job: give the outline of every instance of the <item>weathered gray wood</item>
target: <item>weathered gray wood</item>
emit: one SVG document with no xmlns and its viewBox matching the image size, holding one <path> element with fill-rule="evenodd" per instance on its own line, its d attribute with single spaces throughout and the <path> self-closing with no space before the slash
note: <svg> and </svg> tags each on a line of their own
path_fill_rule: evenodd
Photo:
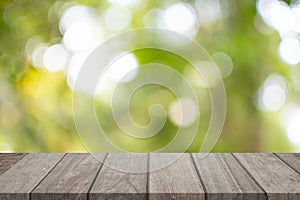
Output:
<svg viewBox="0 0 300 200">
<path fill-rule="evenodd" d="M 253 153 L 246 153 L 242 154 L 233 154 L 236 158 L 266 192 L 269 199 L 300 199 L 300 175 L 295 171 L 288 166 L 277 157 L 272 154 L 261 153 L 257 154 Z"/>
<path fill-rule="evenodd" d="M 263 191 L 267 193 L 268 199 L 300 199 L 300 154 L 238 154 L 211 154 L 203 159 L 198 158 L 203 154 L 185 154 L 177 160 L 180 154 L 150 154 L 150 158 L 147 154 L 109 154 L 103 165 L 89 154 L 37 154 L 29 154 L 25 156 L 20 154 L 0 154 L 0 169 L 5 169 L 0 176 L 0 199 L 29 199 L 31 194 L 31 199 L 88 199 L 135 199 L 162 199 L 166 198 L 185 199 L 203 199 L 205 189 L 207 199 L 257 199 L 266 197 Z M 92 154 L 99 159 L 104 159 L 105 154 Z M 161 169 L 156 169 L 169 163 L 170 165 Z M 144 172 L 154 169 L 157 171 L 148 173 Z M 127 173 L 128 171 L 141 172 L 145 173 Z M 200 181 L 197 171 L 200 176 Z"/>
<path fill-rule="evenodd" d="M 94 199 L 146 199 L 147 195 L 147 173 L 130 173 L 127 171 L 140 172 L 147 172 L 148 158 L 147 154 L 124 154 L 109 154 L 106 159 L 102 168 L 91 190 L 89 195 L 89 199 L 93 200 Z"/>
<path fill-rule="evenodd" d="M 300 154 L 294 153 L 277 153 L 276 155 L 286 163 L 292 168 L 298 172 L 299 174 L 300 172 Z"/>
<path fill-rule="evenodd" d="M 60 160 L 64 154 L 51 154 L 29 154 L 2 174 L 0 176 L 0 199 L 19 199 L 17 200 L 25 199 L 29 199 L 29 194 Z"/>
<path fill-rule="evenodd" d="M 0 175 L 8 169 L 15 164 L 20 160 L 27 154 L 23 153 L 1 153 L 0 156 Z"/>
<path fill-rule="evenodd" d="M 105 154 L 97 154 L 97 158 L 90 154 L 67 154 L 51 172 L 37 187 L 32 193 L 32 199 L 36 200 L 41 199 L 47 200 L 56 199 L 76 199 L 80 200 L 87 199 L 87 195 L 90 188 L 102 164 L 103 159 L 105 158 Z"/>
<path fill-rule="evenodd" d="M 168 163 L 177 158 L 179 154 L 170 153 L 166 154 L 152 153 L 150 155 L 149 195 L 149 199 L 169 199 L 173 198 L 178 199 L 205 199 L 204 191 L 194 165 L 191 158 L 191 154 L 184 154 L 178 159 L 170 165 L 164 168 L 151 172 L 152 169 L 157 169 L 157 166 L 164 166 L 161 164 Z"/>
<path fill-rule="evenodd" d="M 247 173 L 234 158 L 231 154 L 212 153 L 204 156 L 206 154 L 192 154 L 197 168 L 206 192 L 207 199 L 266 199 L 266 196 L 264 192 Z"/>
</svg>

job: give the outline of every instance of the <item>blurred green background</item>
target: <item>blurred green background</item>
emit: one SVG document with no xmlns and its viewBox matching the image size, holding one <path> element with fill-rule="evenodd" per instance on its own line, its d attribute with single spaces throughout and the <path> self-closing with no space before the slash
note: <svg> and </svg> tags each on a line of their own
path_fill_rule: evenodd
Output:
<svg viewBox="0 0 300 200">
<path fill-rule="evenodd" d="M 101 1 L 91 0 L 65 1 L 31 0 L 15 1 L 1 0 L 0 5 L 1 12 L 0 26 L 0 152 L 79 152 L 86 151 L 78 136 L 72 115 L 72 101 L 74 82 L 81 65 L 92 50 L 104 41 L 121 32 L 135 28 L 158 27 L 173 30 L 194 39 L 206 49 L 220 69 L 227 95 L 227 116 L 222 134 L 214 148 L 213 152 L 299 152 L 300 146 L 300 1 L 291 1 L 265 0 L 253 1 L 213 0 L 209 1 L 201 0 L 178 1 L 172 0 L 115 0 Z M 118 70 L 113 71 L 103 90 L 97 96 L 96 105 L 99 110 L 98 117 L 105 125 L 110 135 L 118 144 L 131 151 L 152 151 L 167 143 L 182 123 L 177 117 L 176 97 L 166 89 L 158 86 L 148 86 L 141 89 L 131 99 L 132 118 L 139 124 L 148 124 L 148 108 L 153 104 L 158 103 L 164 106 L 168 112 L 168 120 L 159 137 L 143 142 L 122 134 L 110 116 L 111 109 L 108 103 L 111 88 L 120 78 L 119 67 L 124 68 L 123 73 L 143 63 L 158 61 L 173 67 L 189 79 L 201 102 L 200 108 L 201 120 L 197 136 L 187 151 L 192 152 L 199 151 L 210 117 L 208 108 L 209 102 L 207 91 L 211 85 L 205 85 L 192 69 L 180 57 L 155 50 L 133 51 L 114 65 Z M 191 115 L 189 119 L 192 124 L 196 119 Z"/>
</svg>

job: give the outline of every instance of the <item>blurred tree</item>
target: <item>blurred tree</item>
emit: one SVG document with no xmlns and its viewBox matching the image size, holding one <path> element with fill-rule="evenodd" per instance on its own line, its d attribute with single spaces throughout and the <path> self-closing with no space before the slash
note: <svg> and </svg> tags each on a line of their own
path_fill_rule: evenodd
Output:
<svg viewBox="0 0 300 200">
<path fill-rule="evenodd" d="M 227 117 L 223 132 L 213 151 L 223 152 L 232 151 L 299 151 L 300 136 L 294 135 L 295 131 L 300 131 L 300 127 L 288 122 L 284 127 L 281 123 L 287 105 L 299 103 L 299 92 L 294 85 L 298 79 L 292 80 L 290 65 L 278 57 L 278 45 L 283 40 L 281 32 L 268 24 L 257 8 L 262 1 L 244 1 L 222 0 L 205 1 L 201 0 L 189 1 L 175 1 L 171 0 L 153 1 L 128 0 L 124 1 L 113 0 L 105 1 L 88 0 L 66 1 L 16 1 L 2 0 L 0 4 L 1 13 L 0 24 L 0 151 L 43 151 L 47 152 L 64 151 L 86 151 L 78 136 L 73 119 L 72 102 L 74 79 L 78 70 L 90 51 L 102 42 L 116 34 L 133 28 L 156 27 L 171 29 L 195 39 L 212 55 L 217 55 L 215 62 L 228 74 L 223 80 L 226 88 L 227 98 Z M 131 151 L 151 151 L 163 146 L 173 138 L 178 126 L 169 115 L 166 125 L 158 135 L 148 140 L 137 139 L 126 135 L 118 129 L 111 114 L 111 109 L 107 102 L 106 93 L 95 102 L 100 119 L 109 133 L 108 137 L 121 146 Z M 147 113 L 150 106 L 156 103 L 163 104 L 167 110 L 176 98 L 171 92 L 161 87 L 153 86 L 143 88 L 132 97 L 131 103 L 132 117 L 138 124 L 147 124 L 149 120 Z M 161 51 L 148 49 L 132 52 L 138 64 L 157 62 L 171 66 L 179 72 L 189 78 L 193 78 L 193 72 L 188 72 L 192 66 L 180 57 Z M 201 121 L 198 134 L 188 151 L 199 151 L 211 116 L 204 111 L 209 107 L 208 89 L 194 83 L 193 87 L 202 103 L 200 103 Z M 276 103 L 279 97 L 272 93 L 271 97 L 266 96 L 267 84 L 274 84 L 278 82 L 266 82 L 272 73 L 286 84 L 283 96 L 283 103 L 271 112 L 266 103 Z M 299 8 L 300 4 L 293 1 L 288 1 L 289 6 Z M 300 67 L 299 62 L 293 66 L 294 71 Z M 291 8 L 282 2 L 281 6 Z M 155 97 L 149 98 L 150 92 Z M 294 111 L 300 108 L 295 106 Z"/>
</svg>

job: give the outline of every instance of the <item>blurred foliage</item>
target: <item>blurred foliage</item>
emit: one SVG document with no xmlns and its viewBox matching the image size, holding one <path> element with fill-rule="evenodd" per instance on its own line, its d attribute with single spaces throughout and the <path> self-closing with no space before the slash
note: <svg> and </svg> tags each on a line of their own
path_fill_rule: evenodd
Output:
<svg viewBox="0 0 300 200">
<path fill-rule="evenodd" d="M 86 151 L 80 140 L 73 120 L 72 105 L 72 98 L 73 92 L 68 85 L 66 71 L 50 72 L 44 69 L 34 67 L 25 51 L 27 41 L 34 36 L 39 36 L 41 42 L 51 45 L 60 43 L 63 36 L 59 29 L 60 14 L 48 11 L 57 2 L 33 0 L 16 1 L 2 0 L 0 4 L 1 13 L 0 22 L 0 145 L 0 151 L 31 152 Z M 220 5 L 229 7 L 226 16 L 207 26 L 201 26 L 194 37 L 211 55 L 217 52 L 224 52 L 231 58 L 233 65 L 233 70 L 230 76 L 224 79 L 227 97 L 227 116 L 222 134 L 213 150 L 214 152 L 281 151 L 299 151 L 299 147 L 288 140 L 285 129 L 280 123 L 280 110 L 273 112 L 264 112 L 254 104 L 257 92 L 267 77 L 273 73 L 279 73 L 291 85 L 288 65 L 283 62 L 278 55 L 279 35 L 269 27 L 263 23 L 257 13 L 255 1 L 242 1 L 220 0 Z M 101 99 L 96 104 L 100 109 L 99 119 L 104 121 L 105 127 L 112 134 L 108 136 L 121 146 L 131 151 L 152 151 L 164 145 L 174 137 L 173 133 L 178 128 L 168 120 L 161 133 L 147 141 L 132 138 L 116 130 L 109 107 Z M 138 92 L 133 97 L 133 119 L 140 124 L 148 124 L 147 112 L 150 106 L 158 102 L 167 107 L 176 97 L 164 88 L 156 86 L 149 86 Z M 156 50 L 144 50 L 133 52 L 140 64 L 156 61 L 173 67 L 183 74 L 188 64 L 181 58 L 174 55 L 162 53 Z M 131 28 L 142 28 L 144 14 L 154 8 L 163 8 L 178 1 L 168 0 L 158 1 L 150 0 L 140 9 L 132 9 Z M 201 146 L 210 115 L 203 113 L 198 134 L 188 151 L 197 152 Z M 99 16 L 103 17 L 103 12 L 111 6 L 109 2 L 92 0 L 85 1 L 79 0 L 75 4 L 87 6 L 95 9 Z M 299 104 L 299 93 L 292 89 L 287 99 Z M 259 21 L 269 33 L 265 35 L 256 29 L 255 20 Z M 199 91 L 199 97 L 208 97 L 207 89 L 195 86 L 195 90 Z M 107 31 L 106 39 L 119 31 Z M 69 5 L 67 1 L 57 5 Z M 192 0 L 184 2 L 194 5 Z M 149 98 L 148 93 L 152 93 L 154 97 Z"/>
</svg>

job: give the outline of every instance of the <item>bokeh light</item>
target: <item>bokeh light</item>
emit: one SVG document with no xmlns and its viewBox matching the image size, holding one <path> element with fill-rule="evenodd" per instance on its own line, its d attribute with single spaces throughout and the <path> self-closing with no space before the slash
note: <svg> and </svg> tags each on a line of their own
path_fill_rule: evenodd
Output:
<svg viewBox="0 0 300 200">
<path fill-rule="evenodd" d="M 143 1 L 139 0 L 108 0 L 111 4 L 125 6 L 136 6 Z"/>
<path fill-rule="evenodd" d="M 267 78 L 264 83 L 259 90 L 258 98 L 259 104 L 260 109 L 271 112 L 277 111 L 283 107 L 286 101 L 287 89 L 286 81 L 279 75 L 275 74 L 270 74 Z"/>
<path fill-rule="evenodd" d="M 185 75 L 192 81 L 195 86 L 198 86 L 204 88 L 209 88 L 213 87 L 220 81 L 219 78 L 219 71 L 216 71 L 215 69 L 215 65 L 213 62 L 205 61 L 201 61 L 203 62 L 199 62 L 198 65 L 199 66 L 201 70 L 197 70 L 193 67 L 189 67 L 185 69 Z"/>
<path fill-rule="evenodd" d="M 88 22 L 83 22 L 77 23 L 73 25 L 66 31 L 64 35 L 63 42 L 66 48 L 71 51 L 74 52 L 83 51 L 87 51 L 93 49 L 99 45 L 101 43 L 102 39 L 102 31 L 100 27 L 98 26 L 96 21 L 92 21 Z"/>
<path fill-rule="evenodd" d="M 226 54 L 222 52 L 217 52 L 212 55 L 213 62 L 214 61 L 218 67 L 223 78 L 230 76 L 233 70 L 233 63 L 230 57 Z"/>
<path fill-rule="evenodd" d="M 93 9 L 88 7 L 79 5 L 75 5 L 65 10 L 62 15 L 60 19 L 59 26 L 59 28 L 62 34 L 63 34 L 73 25 L 82 21 L 90 21 L 90 19 L 93 19 Z"/>
<path fill-rule="evenodd" d="M 56 72 L 65 69 L 67 62 L 68 56 L 66 51 L 62 45 L 58 44 L 51 46 L 45 50 L 45 52 L 43 56 L 43 61 L 46 68 L 48 70 L 52 72 Z"/>
<path fill-rule="evenodd" d="M 129 27 L 131 22 L 131 13 L 129 9 L 125 7 L 116 6 L 111 8 L 106 12 L 104 19 L 105 23 L 108 27 L 109 29 L 114 30 L 121 30 L 125 29 Z"/>
<path fill-rule="evenodd" d="M 103 35 L 102 24 L 100 18 L 94 13 L 95 11 L 91 8 L 76 5 L 68 9 L 64 12 L 60 21 L 60 29 L 63 35 L 63 43 L 66 48 L 72 52 L 88 51 L 92 50 L 100 44 L 103 40 Z"/>
<path fill-rule="evenodd" d="M 67 80 L 69 87 L 73 90 L 74 90 L 76 79 L 84 62 L 88 56 L 90 54 L 86 53 L 76 53 L 78 54 L 74 54 L 70 59 L 67 68 Z"/>
<path fill-rule="evenodd" d="M 281 42 L 279 48 L 279 53 L 281 58 L 287 63 L 292 65 L 296 64 L 300 62 L 300 44 L 299 39 L 289 38 L 284 38 Z"/>
<path fill-rule="evenodd" d="M 219 0 L 212 0 L 208 1 L 204 0 L 196 0 L 195 2 L 195 6 L 200 24 L 204 26 L 209 26 L 213 24 L 219 20 L 222 16 L 221 6 Z"/>
<path fill-rule="evenodd" d="M 293 65 L 299 63 L 300 59 L 299 53 L 300 49 L 299 37 L 300 31 L 300 26 L 299 21 L 300 17 L 300 5 L 297 1 L 291 5 L 288 5 L 286 2 L 277 0 L 258 0 L 257 8 L 265 23 L 270 26 L 278 32 L 282 40 L 279 47 L 279 54 L 283 61 L 289 64 Z"/>
<path fill-rule="evenodd" d="M 300 145 L 300 122 L 299 124 L 300 118 L 300 108 L 298 107 L 297 109 L 292 112 L 286 128 L 286 130 L 288 138 L 292 143 Z"/>
<path fill-rule="evenodd" d="M 121 56 L 121 57 L 116 58 L 118 59 L 112 62 L 112 63 L 108 65 L 109 67 L 107 71 L 108 74 L 110 79 L 115 82 L 127 82 L 131 80 L 135 77 L 137 73 L 138 63 L 136 58 L 133 54 L 129 53 L 126 54 Z M 126 75 L 130 72 L 132 72 L 128 75 Z"/>
<path fill-rule="evenodd" d="M 193 100 L 185 98 L 182 98 L 175 101 L 170 105 L 169 112 L 169 116 L 172 122 L 177 126 L 181 127 L 185 127 L 189 126 L 195 122 L 198 118 L 199 117 L 199 113 L 197 105 Z"/>
<path fill-rule="evenodd" d="M 197 28 L 197 21 L 195 12 L 193 8 L 189 4 L 181 3 L 177 3 L 173 5 L 172 5 L 165 10 L 163 14 L 163 22 L 162 20 L 163 25 L 162 26 L 168 29 L 190 36 L 194 36 L 195 32 Z"/>
<path fill-rule="evenodd" d="M 38 46 L 37 46 L 32 54 L 32 64 L 37 68 L 42 68 L 44 67 L 44 63 L 43 58 L 44 54 L 48 47 L 48 45 L 46 44 L 42 44 Z"/>
</svg>

